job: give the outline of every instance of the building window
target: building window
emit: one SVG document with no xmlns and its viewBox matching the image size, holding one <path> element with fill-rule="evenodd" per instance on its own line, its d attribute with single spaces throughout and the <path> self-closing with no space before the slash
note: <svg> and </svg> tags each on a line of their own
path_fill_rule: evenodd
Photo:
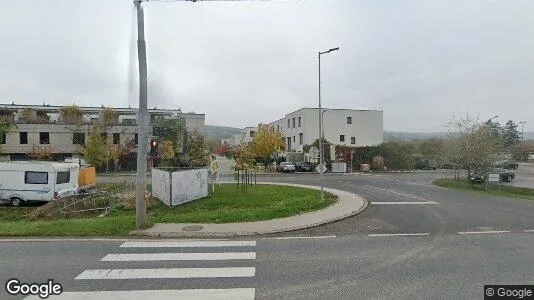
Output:
<svg viewBox="0 0 534 300">
<path fill-rule="evenodd" d="M 280 130 L 280 126 L 278 124 L 277 126 L 277 132 L 281 131 Z"/>
<path fill-rule="evenodd" d="M 301 127 L 301 117 L 298 117 L 298 127 Z"/>
<path fill-rule="evenodd" d="M 70 171 L 66 171 L 64 172 L 59 172 L 57 173 L 56 184 L 61 184 L 70 182 Z"/>
<path fill-rule="evenodd" d="M 47 132 L 40 132 L 40 144 L 50 144 L 49 133 Z"/>
<path fill-rule="evenodd" d="M 352 124 L 352 117 L 347 117 L 347 124 Z"/>
<path fill-rule="evenodd" d="M 85 133 L 75 132 L 74 134 L 73 132 L 73 136 L 72 140 L 73 144 L 78 145 L 84 145 L 85 143 Z"/>
<path fill-rule="evenodd" d="M 25 174 L 25 183 L 28 184 L 47 184 L 48 182 L 48 173 L 46 172 L 40 172 L 26 171 Z"/>
<path fill-rule="evenodd" d="M 288 119 L 287 122 L 287 128 L 290 128 L 290 119 Z"/>
<path fill-rule="evenodd" d="M 26 132 L 20 132 L 19 135 L 19 140 L 20 144 L 28 144 L 28 133 Z"/>
<path fill-rule="evenodd" d="M 303 145 L 303 133 L 299 133 L 299 144 L 302 145 Z"/>
<path fill-rule="evenodd" d="M 292 150 L 290 149 L 291 147 L 291 137 L 287 137 L 287 140 L 288 150 Z"/>
<path fill-rule="evenodd" d="M 250 131 L 250 134 L 249 132 L 250 137 L 254 137 L 255 131 Z"/>
<path fill-rule="evenodd" d="M 135 143 L 137 146 L 138 142 L 138 135 L 136 132 L 135 137 Z"/>
<path fill-rule="evenodd" d="M 293 137 L 293 141 L 294 143 L 296 139 L 294 135 Z"/>
<path fill-rule="evenodd" d="M 6 133 L 3 133 L 1 138 L 1 142 L 0 143 L 2 144 L 6 144 Z"/>
<path fill-rule="evenodd" d="M 120 133 L 113 133 L 113 144 L 120 144 Z"/>
<path fill-rule="evenodd" d="M 345 140 L 345 135 L 340 135 L 340 142 L 344 142 Z"/>
<path fill-rule="evenodd" d="M 351 137 L 351 144 L 355 144 L 356 142 L 356 141 L 355 137 Z"/>
<path fill-rule="evenodd" d="M 292 120 L 292 127 L 295 128 L 295 117 L 293 117 Z"/>
</svg>

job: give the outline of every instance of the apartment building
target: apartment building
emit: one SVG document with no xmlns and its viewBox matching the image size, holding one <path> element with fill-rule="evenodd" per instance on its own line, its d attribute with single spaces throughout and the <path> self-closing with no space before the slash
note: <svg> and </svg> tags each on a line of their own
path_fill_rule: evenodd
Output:
<svg viewBox="0 0 534 300">
<path fill-rule="evenodd" d="M 323 119 L 323 135 L 326 140 L 334 144 L 355 147 L 377 145 L 383 142 L 383 111 L 373 110 L 331 109 L 322 109 Z M 278 131 L 283 133 L 286 141 L 286 150 L 292 152 L 303 152 L 303 145 L 312 144 L 319 136 L 319 119 L 318 108 L 303 108 L 287 114 L 282 118 L 269 124 L 273 128 Z"/>
<path fill-rule="evenodd" d="M 254 136 L 257 131 L 257 127 L 246 127 L 241 130 L 241 133 L 235 134 L 233 134 L 231 138 L 225 139 L 221 139 L 221 144 L 228 144 L 231 148 L 235 147 L 241 144 L 244 144 L 252 142 Z"/>
<path fill-rule="evenodd" d="M 63 120 L 60 113 L 62 106 L 0 104 L 0 121 L 6 121 L 16 124 L 5 135 L 2 140 L 2 155 L 9 155 L 11 159 L 25 159 L 30 152 L 37 148 L 48 147 L 57 155 L 67 157 L 76 152 L 80 145 L 86 144 L 92 125 L 102 123 L 105 109 L 101 107 L 79 107 L 82 113 L 80 120 L 74 123 L 67 120 Z M 109 143 L 124 145 L 133 141 L 136 145 L 138 139 L 137 108 L 111 108 L 114 112 L 114 120 L 106 120 L 105 133 Z M 187 131 L 197 130 L 204 134 L 205 114 L 183 113 L 179 110 L 157 109 L 148 109 L 150 123 L 149 128 L 149 137 L 156 126 L 155 119 L 159 117 L 183 118 Z"/>
</svg>

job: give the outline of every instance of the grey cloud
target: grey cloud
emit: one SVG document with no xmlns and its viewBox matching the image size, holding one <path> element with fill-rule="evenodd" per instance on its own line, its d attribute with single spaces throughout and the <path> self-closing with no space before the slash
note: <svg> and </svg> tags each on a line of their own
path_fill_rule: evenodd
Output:
<svg viewBox="0 0 534 300">
<path fill-rule="evenodd" d="M 332 107 L 384 109 L 384 126 L 390 130 L 441 131 L 453 115 L 480 114 L 481 118 L 498 114 L 503 119 L 525 120 L 534 125 L 534 117 L 526 108 L 534 91 L 534 45 L 532 16 L 534 12 L 534 3 L 527 1 L 441 1 L 286 1 L 145 3 L 149 80 L 149 106 L 177 108 L 206 114 L 208 124 L 228 125 L 241 127 L 274 120 L 295 109 L 317 105 L 317 51 L 340 45 L 341 50 L 323 57 L 323 104 Z M 58 0 L 51 2 L 23 0 L 4 3 L 1 13 L 3 49 L 0 94 L 2 102 L 37 103 L 67 104 L 76 101 L 82 105 L 107 104 L 117 106 L 136 105 L 137 98 L 134 13 L 132 1 L 76 1 Z"/>
</svg>

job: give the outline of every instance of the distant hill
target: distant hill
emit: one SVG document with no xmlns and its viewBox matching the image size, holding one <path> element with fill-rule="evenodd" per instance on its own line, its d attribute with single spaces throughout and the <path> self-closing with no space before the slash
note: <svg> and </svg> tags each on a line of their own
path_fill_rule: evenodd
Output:
<svg viewBox="0 0 534 300">
<path fill-rule="evenodd" d="M 205 125 L 205 131 L 206 137 L 212 139 L 216 140 L 229 138 L 234 134 L 241 133 L 241 129 L 239 128 L 220 126 L 209 125 Z"/>
</svg>

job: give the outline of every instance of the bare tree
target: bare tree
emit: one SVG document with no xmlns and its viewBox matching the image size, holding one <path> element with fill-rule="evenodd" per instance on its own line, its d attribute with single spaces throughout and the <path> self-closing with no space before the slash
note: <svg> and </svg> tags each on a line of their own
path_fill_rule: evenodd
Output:
<svg viewBox="0 0 534 300">
<path fill-rule="evenodd" d="M 449 138 L 445 141 L 445 149 L 444 153 L 445 159 L 453 164 L 456 169 L 467 169 L 467 176 L 473 173 L 486 174 L 490 171 L 494 164 L 496 159 L 496 154 L 502 149 L 500 141 L 495 139 L 490 127 L 486 124 L 479 122 L 478 118 L 474 119 L 467 116 L 459 120 L 455 120 L 451 121 L 450 126 Z"/>
</svg>

